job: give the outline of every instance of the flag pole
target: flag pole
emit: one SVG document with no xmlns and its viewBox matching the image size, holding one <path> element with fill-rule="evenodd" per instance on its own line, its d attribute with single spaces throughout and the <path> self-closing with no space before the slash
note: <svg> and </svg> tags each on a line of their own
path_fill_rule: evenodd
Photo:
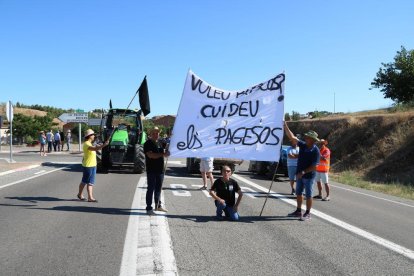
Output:
<svg viewBox="0 0 414 276">
<path fill-rule="evenodd" d="M 259 216 L 261 217 L 266 204 L 269 197 L 270 191 L 271 193 L 272 186 L 274 182 L 274 179 L 276 175 L 279 165 L 279 162 L 277 162 L 272 178 L 272 180 L 267 194 L 262 208 Z"/>
</svg>

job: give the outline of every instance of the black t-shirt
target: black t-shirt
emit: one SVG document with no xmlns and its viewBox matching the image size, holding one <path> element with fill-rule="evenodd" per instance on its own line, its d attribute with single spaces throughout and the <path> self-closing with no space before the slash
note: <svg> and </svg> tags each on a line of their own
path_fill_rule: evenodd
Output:
<svg viewBox="0 0 414 276">
<path fill-rule="evenodd" d="M 164 168 L 164 158 L 162 157 L 156 159 L 152 159 L 147 156 L 148 151 L 149 152 L 158 153 L 163 153 L 164 149 L 157 143 L 150 139 L 145 142 L 144 147 L 144 151 L 146 158 L 146 171 L 152 173 L 161 173 L 162 175 Z"/>
<path fill-rule="evenodd" d="M 225 200 L 227 206 L 233 207 L 235 204 L 235 193 L 239 191 L 240 191 L 240 187 L 236 181 L 230 178 L 229 181 L 225 182 L 222 178 L 218 178 L 214 183 L 211 188 L 212 191 L 215 191 L 217 196 L 224 200 Z"/>
</svg>

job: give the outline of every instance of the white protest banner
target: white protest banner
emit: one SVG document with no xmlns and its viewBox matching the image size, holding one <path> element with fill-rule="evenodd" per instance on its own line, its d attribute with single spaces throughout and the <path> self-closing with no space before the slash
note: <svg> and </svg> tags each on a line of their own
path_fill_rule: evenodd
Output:
<svg viewBox="0 0 414 276">
<path fill-rule="evenodd" d="M 279 161 L 281 144 L 283 139 L 284 91 L 285 73 L 280 74 L 268 80 L 241 91 L 227 91 L 212 86 L 198 77 L 193 72 L 189 71 L 187 77 L 179 109 L 173 130 L 173 134 L 170 146 L 171 157 L 208 157 L 268 161 Z"/>
</svg>

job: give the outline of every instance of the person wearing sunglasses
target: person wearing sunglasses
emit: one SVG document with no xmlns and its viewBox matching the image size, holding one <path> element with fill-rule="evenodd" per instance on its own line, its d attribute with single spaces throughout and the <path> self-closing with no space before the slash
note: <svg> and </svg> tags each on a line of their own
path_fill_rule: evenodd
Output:
<svg viewBox="0 0 414 276">
<path fill-rule="evenodd" d="M 223 220 L 223 210 L 226 217 L 233 221 L 239 220 L 238 208 L 242 198 L 243 194 L 238 184 L 235 180 L 230 178 L 232 174 L 232 171 L 229 165 L 224 165 L 221 169 L 222 177 L 216 180 L 212 186 L 210 190 L 210 194 L 215 201 L 216 209 L 216 215 L 218 220 Z M 236 192 L 238 195 L 237 202 L 235 197 Z"/>
</svg>

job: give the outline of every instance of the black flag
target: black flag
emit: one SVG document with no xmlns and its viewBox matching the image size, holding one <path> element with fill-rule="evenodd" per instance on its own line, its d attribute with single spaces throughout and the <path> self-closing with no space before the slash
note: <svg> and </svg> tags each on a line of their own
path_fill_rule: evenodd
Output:
<svg viewBox="0 0 414 276">
<path fill-rule="evenodd" d="M 150 104 L 146 76 L 145 76 L 138 90 L 139 94 L 139 97 L 140 107 L 144 115 L 145 116 L 149 114 L 150 112 Z"/>
<path fill-rule="evenodd" d="M 109 104 L 110 109 L 112 109 L 112 103 L 111 98 Z"/>
</svg>

